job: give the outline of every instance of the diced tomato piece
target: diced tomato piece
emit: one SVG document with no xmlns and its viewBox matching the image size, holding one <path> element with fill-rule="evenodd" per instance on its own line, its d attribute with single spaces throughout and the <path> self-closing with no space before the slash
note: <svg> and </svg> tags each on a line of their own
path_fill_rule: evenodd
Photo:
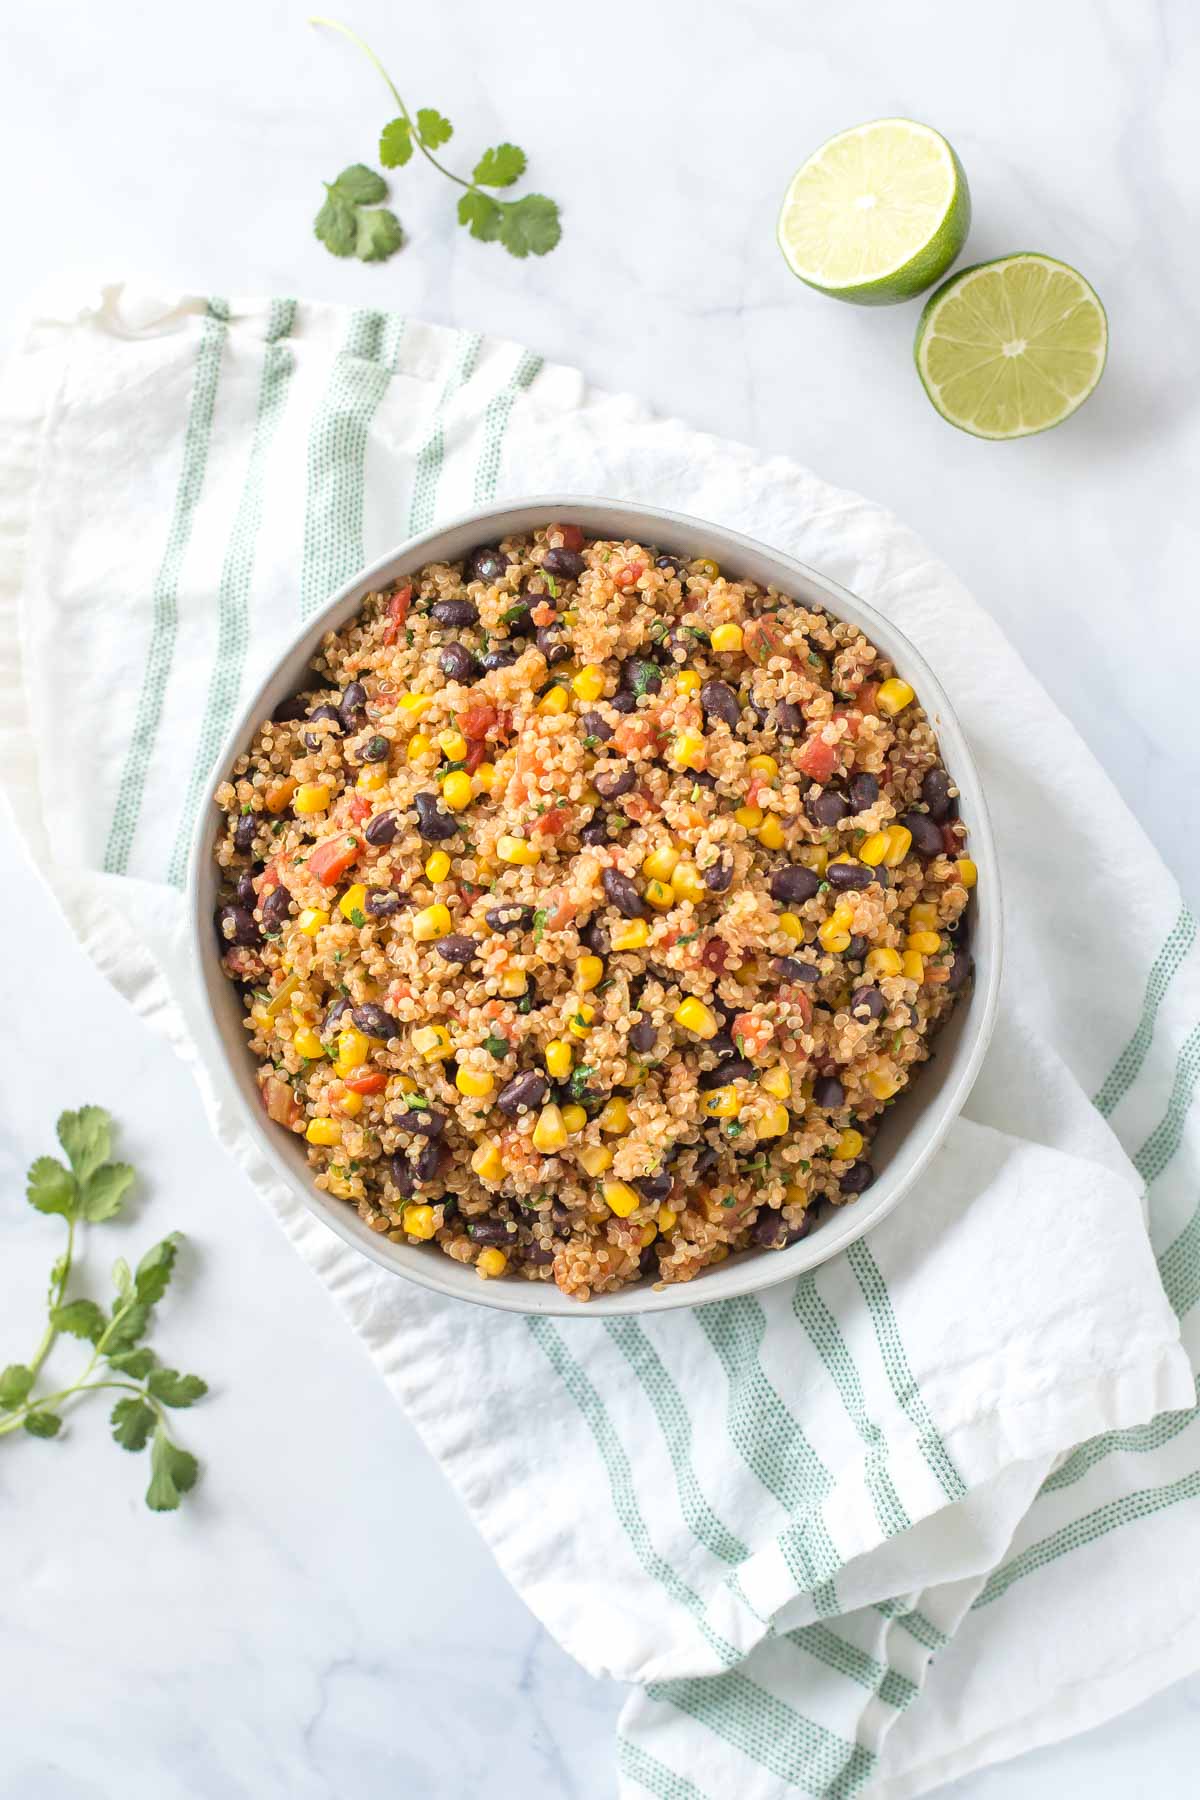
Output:
<svg viewBox="0 0 1200 1800">
<path fill-rule="evenodd" d="M 265 1079 L 260 1088 L 262 1103 L 270 1118 L 275 1122 L 289 1127 L 299 1119 L 300 1107 L 290 1086 L 276 1075 L 270 1075 Z"/>
<path fill-rule="evenodd" d="M 500 709 L 497 714 L 496 723 L 496 735 L 504 741 L 511 737 L 513 726 L 513 715 L 511 709 Z"/>
<path fill-rule="evenodd" d="M 730 1028 L 735 1046 L 744 1055 L 751 1059 L 763 1053 L 772 1040 L 774 1028 L 771 1022 L 753 1013 L 742 1013 L 734 1018 Z"/>
<path fill-rule="evenodd" d="M 576 553 L 582 551 L 585 540 L 583 530 L 577 525 L 569 524 L 559 526 L 558 530 L 562 538 L 562 547 Z"/>
<path fill-rule="evenodd" d="M 743 643 L 746 652 L 761 666 L 765 666 L 771 657 L 783 653 L 782 638 L 778 628 L 765 619 L 751 620 L 744 628 Z"/>
<path fill-rule="evenodd" d="M 412 587 L 408 586 L 397 591 L 390 599 L 387 607 L 389 622 L 382 633 L 384 644 L 394 644 L 407 619 L 412 597 Z"/>
<path fill-rule="evenodd" d="M 373 1069 L 364 1069 L 343 1077 L 343 1085 L 351 1092 L 363 1095 L 373 1095 L 385 1090 L 388 1078 L 385 1071 Z"/>
<path fill-rule="evenodd" d="M 354 823 L 358 824 L 370 817 L 372 810 L 371 801 L 363 794 L 355 792 L 350 795 L 348 803 L 348 811 Z"/>
<path fill-rule="evenodd" d="M 806 989 L 798 985 L 784 984 L 778 990 L 779 998 L 786 1006 L 799 1012 L 806 1029 L 811 1025 L 813 1014 L 813 1003 Z"/>
<path fill-rule="evenodd" d="M 258 881 L 258 893 L 260 899 L 264 898 L 275 888 L 284 884 L 283 873 L 278 859 L 274 859 L 267 865 Z"/>
<path fill-rule="evenodd" d="M 864 681 L 859 689 L 856 698 L 856 706 L 861 713 L 867 716 L 877 716 L 878 711 L 877 702 L 877 696 L 880 683 L 873 681 Z"/>
<path fill-rule="evenodd" d="M 745 794 L 745 803 L 748 807 L 757 805 L 760 793 L 765 789 L 769 789 L 771 784 L 765 777 L 757 773 L 751 779 Z"/>
<path fill-rule="evenodd" d="M 623 720 L 615 729 L 613 741 L 618 751 L 626 755 L 634 750 L 648 748 L 658 734 L 652 722 L 644 718 L 630 717 Z"/>
<path fill-rule="evenodd" d="M 487 744 L 483 739 L 474 741 L 470 744 L 464 763 L 465 768 L 468 773 L 474 773 L 487 756 Z"/>
<path fill-rule="evenodd" d="M 310 872 L 329 887 L 335 885 L 360 855 L 364 841 L 356 834 L 346 834 L 329 840 L 317 846 L 308 858 L 307 866 Z"/>
<path fill-rule="evenodd" d="M 957 858 L 961 852 L 961 838 L 954 825 L 948 822 L 941 826 L 944 851 L 949 858 Z"/>
<path fill-rule="evenodd" d="M 468 739 L 481 740 L 486 738 L 496 725 L 498 716 L 495 708 L 487 702 L 476 702 L 464 709 L 458 718 L 460 730 Z"/>
<path fill-rule="evenodd" d="M 534 833 L 556 838 L 567 828 L 568 814 L 564 808 L 552 808 L 534 821 L 531 828 Z"/>
<path fill-rule="evenodd" d="M 543 601 L 532 608 L 530 614 L 530 618 L 535 625 L 545 627 L 552 625 L 557 617 L 556 609 L 548 603 Z"/>
<path fill-rule="evenodd" d="M 826 782 L 837 767 L 838 758 L 836 749 L 817 734 L 808 739 L 795 759 L 798 768 L 817 782 Z"/>
</svg>

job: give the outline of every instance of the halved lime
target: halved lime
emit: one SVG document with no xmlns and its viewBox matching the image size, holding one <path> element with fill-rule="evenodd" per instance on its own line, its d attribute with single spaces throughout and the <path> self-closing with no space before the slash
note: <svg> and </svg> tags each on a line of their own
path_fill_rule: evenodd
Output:
<svg viewBox="0 0 1200 1800">
<path fill-rule="evenodd" d="M 859 304 L 891 304 L 913 298 L 939 279 L 961 251 L 970 223 L 970 197 L 965 173 L 951 146 L 937 131 L 907 119 L 883 119 L 852 128 L 829 139 L 801 166 L 790 183 L 779 217 L 778 242 L 790 267 L 799 278 L 826 294 Z"/>
<path fill-rule="evenodd" d="M 989 439 L 1012 439 L 1047 430 L 1072 414 L 1091 395 L 1104 369 L 1107 350 L 1107 321 L 1103 306 L 1088 282 L 1072 267 L 1042 254 L 1024 253 L 973 266 L 950 278 L 929 300 L 918 324 L 914 350 L 918 373 L 932 402 L 945 419 L 966 432 Z"/>
</svg>

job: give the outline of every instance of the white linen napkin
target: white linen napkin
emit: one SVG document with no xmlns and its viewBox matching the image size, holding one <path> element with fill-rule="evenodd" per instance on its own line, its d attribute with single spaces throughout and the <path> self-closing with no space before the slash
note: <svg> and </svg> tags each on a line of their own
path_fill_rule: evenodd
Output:
<svg viewBox="0 0 1200 1800">
<path fill-rule="evenodd" d="M 32 320 L 0 390 L 0 772 L 34 854 L 88 951 L 130 1001 L 192 1061 L 218 1131 L 362 1336 L 526 1602 L 582 1664 L 633 1683 L 619 1731 L 620 1792 L 669 1800 L 915 1794 L 975 1766 L 1096 1722 L 1200 1664 L 1200 1431 L 1194 1370 L 1200 1362 L 1200 1128 L 1189 1110 L 1200 1072 L 1200 959 L 1174 884 L 1073 731 L 955 579 L 883 510 L 796 467 L 662 420 L 515 345 L 398 318 L 306 303 L 172 299 L 116 288 L 47 305 Z M 472 504 L 552 489 L 655 502 L 739 528 L 819 567 L 891 616 L 937 668 L 971 737 L 994 813 L 1008 904 L 1006 989 L 996 1039 L 965 1113 L 916 1191 L 867 1238 L 828 1266 L 758 1296 L 705 1305 L 663 1317 L 526 1321 L 439 1299 L 382 1273 L 333 1237 L 281 1187 L 217 1099 L 194 1047 L 199 1003 L 184 944 L 180 888 L 190 830 L 228 721 L 304 616 L 388 545 Z"/>
</svg>

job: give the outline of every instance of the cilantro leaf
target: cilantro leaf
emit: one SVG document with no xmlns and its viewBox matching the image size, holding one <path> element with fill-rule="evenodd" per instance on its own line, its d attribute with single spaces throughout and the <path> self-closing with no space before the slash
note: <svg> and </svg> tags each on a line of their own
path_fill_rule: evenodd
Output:
<svg viewBox="0 0 1200 1800">
<path fill-rule="evenodd" d="M 386 260 L 402 246 L 404 239 L 402 227 L 396 215 L 386 207 L 358 212 L 355 253 L 359 260 L 366 262 Z"/>
<path fill-rule="evenodd" d="M 29 1203 L 44 1214 L 58 1214 L 67 1218 L 75 1216 L 78 1204 L 78 1185 L 74 1176 L 55 1158 L 44 1156 L 35 1160 L 29 1171 L 26 1192 Z"/>
<path fill-rule="evenodd" d="M 497 1034 L 493 1034 L 484 1039 L 484 1047 L 494 1059 L 501 1060 L 508 1054 L 509 1044 L 507 1039 Z"/>
<path fill-rule="evenodd" d="M 32 1388 L 34 1376 L 32 1371 L 24 1364 L 9 1364 L 0 1374 L 0 1408 L 12 1410 L 24 1403 Z"/>
<path fill-rule="evenodd" d="M 86 1106 L 75 1112 L 64 1111 L 57 1122 L 57 1135 L 81 1186 L 85 1186 L 91 1175 L 110 1158 L 111 1146 L 111 1117 L 105 1109 L 97 1106 Z"/>
<path fill-rule="evenodd" d="M 198 1475 L 198 1466 L 196 1458 L 173 1443 L 160 1423 L 155 1430 L 152 1447 L 152 1478 L 146 1494 L 146 1503 L 152 1510 L 161 1511 L 173 1510 L 178 1507 L 182 1495 L 193 1487 Z"/>
<path fill-rule="evenodd" d="M 459 198 L 457 211 L 460 223 L 468 226 L 471 235 L 480 241 L 491 242 L 500 237 L 502 222 L 502 209 L 500 204 L 489 196 L 475 189 L 470 189 Z"/>
<path fill-rule="evenodd" d="M 140 1397 L 129 1396 L 118 1400 L 110 1416 L 113 1440 L 121 1447 L 129 1451 L 139 1451 L 144 1448 L 155 1425 L 155 1413 Z"/>
<path fill-rule="evenodd" d="M 483 186 L 501 188 L 512 186 L 526 170 L 526 154 L 516 145 L 506 142 L 484 151 L 472 173 L 472 181 Z"/>
<path fill-rule="evenodd" d="M 114 1216 L 121 1208 L 124 1196 L 134 1179 L 134 1170 L 127 1164 L 106 1162 L 94 1172 L 84 1184 L 82 1210 L 84 1218 L 90 1222 L 102 1222 Z"/>
<path fill-rule="evenodd" d="M 169 1407 L 185 1408 L 190 1406 L 208 1392 L 207 1383 L 195 1375 L 185 1375 L 167 1368 L 151 1369 L 146 1379 L 146 1385 L 149 1393 Z"/>
<path fill-rule="evenodd" d="M 153 1306 L 162 1296 L 170 1282 L 179 1244 L 179 1233 L 171 1233 L 143 1256 L 137 1267 L 135 1278 L 135 1287 L 138 1301 L 147 1307 Z"/>
<path fill-rule="evenodd" d="M 453 128 L 449 120 L 433 108 L 422 108 L 417 111 L 417 129 L 421 142 L 426 148 L 435 149 L 450 140 L 453 135 Z"/>
<path fill-rule="evenodd" d="M 80 1298 L 65 1304 L 53 1307 L 50 1314 L 51 1323 L 59 1330 L 94 1343 L 98 1341 L 104 1330 L 107 1321 L 103 1312 L 95 1302 L 86 1298 Z"/>
<path fill-rule="evenodd" d="M 365 165 L 355 164 L 344 169 L 333 185 L 347 201 L 354 205 L 370 205 L 385 198 L 387 194 L 387 186 L 383 177 Z"/>
<path fill-rule="evenodd" d="M 134 1285 L 132 1272 L 127 1261 L 122 1257 L 115 1261 L 112 1270 L 112 1279 L 118 1295 L 123 1300 L 128 1300 L 134 1298 Z"/>
<path fill-rule="evenodd" d="M 147 1346 L 141 1346 L 137 1348 L 115 1352 L 107 1357 L 110 1367 L 120 1373 L 126 1374 L 138 1380 L 142 1379 L 155 1367 L 156 1361 L 155 1353 Z"/>
<path fill-rule="evenodd" d="M 508 252 L 519 259 L 529 254 L 543 255 L 554 249 L 561 237 L 559 208 L 555 202 L 543 195 L 530 194 L 515 202 L 505 203 L 501 209 L 500 239 Z"/>
<path fill-rule="evenodd" d="M 354 253 L 357 231 L 356 209 L 336 187 L 328 186 L 326 199 L 315 218 L 314 231 L 317 238 L 336 256 L 347 257 Z"/>
<path fill-rule="evenodd" d="M 536 946 L 540 942 L 545 930 L 548 914 L 545 909 L 537 909 L 533 917 L 533 942 Z"/>
<path fill-rule="evenodd" d="M 396 168 L 407 164 L 413 154 L 412 136 L 408 120 L 401 116 L 392 120 L 382 130 L 379 145 L 379 159 L 385 168 Z"/>
<path fill-rule="evenodd" d="M 34 1437 L 47 1439 L 56 1436 L 61 1427 L 62 1421 L 60 1416 L 48 1410 L 37 1410 L 26 1414 L 23 1421 L 24 1429 Z"/>
<path fill-rule="evenodd" d="M 144 1333 L 149 1323 L 150 1308 L 148 1304 L 135 1303 L 131 1306 L 123 1308 L 107 1330 L 105 1349 L 107 1355 L 133 1346 Z"/>
</svg>

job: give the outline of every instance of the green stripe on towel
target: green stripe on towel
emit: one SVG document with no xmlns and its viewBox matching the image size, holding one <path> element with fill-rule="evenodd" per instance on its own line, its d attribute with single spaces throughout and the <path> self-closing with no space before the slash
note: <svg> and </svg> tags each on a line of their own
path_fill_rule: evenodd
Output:
<svg viewBox="0 0 1200 1800">
<path fill-rule="evenodd" d="M 873 1753 L 801 1714 L 737 1669 L 718 1676 L 647 1684 L 647 1696 L 682 1711 L 781 1780 L 823 1800 L 851 1800 L 870 1776 L 876 1760 Z"/>
<path fill-rule="evenodd" d="M 428 432 L 415 460 L 413 482 L 408 521 L 408 535 L 415 535 L 430 528 L 436 518 L 438 488 L 445 454 L 444 415 L 448 403 L 473 374 L 482 344 L 482 337 L 476 333 L 460 333 L 458 352 L 441 394 Z"/>
<path fill-rule="evenodd" d="M 1153 964 L 1148 978 L 1142 1013 L 1134 1033 L 1095 1097 L 1094 1104 L 1104 1117 L 1109 1117 L 1139 1075 L 1151 1043 L 1160 1005 L 1174 976 L 1192 947 L 1196 936 L 1196 922 L 1185 905 Z"/>
<path fill-rule="evenodd" d="M 528 389 L 543 366 L 543 359 L 526 350 L 522 355 L 508 383 L 489 403 L 483 418 L 483 439 L 475 477 L 474 498 L 475 505 L 485 505 L 494 497 L 499 476 L 503 443 L 513 406 L 520 393 Z"/>
<path fill-rule="evenodd" d="M 690 1780 L 678 1775 L 629 1739 L 619 1734 L 617 1742 L 618 1752 L 617 1760 L 620 1771 L 636 1780 L 659 1800 L 710 1800 L 708 1796 Z"/>
</svg>

